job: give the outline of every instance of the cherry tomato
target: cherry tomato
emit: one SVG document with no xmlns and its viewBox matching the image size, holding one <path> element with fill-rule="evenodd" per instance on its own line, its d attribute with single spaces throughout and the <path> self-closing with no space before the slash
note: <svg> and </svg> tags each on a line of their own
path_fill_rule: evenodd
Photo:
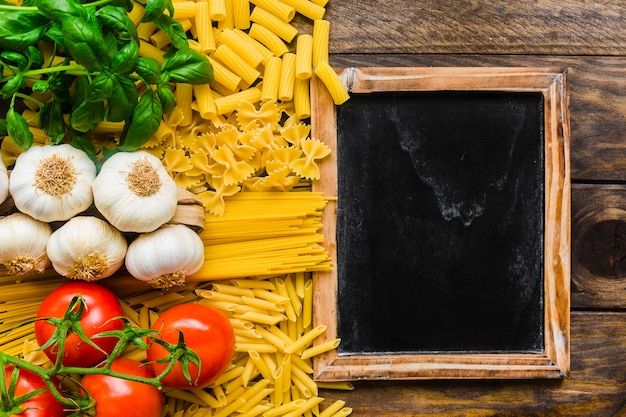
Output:
<svg viewBox="0 0 626 417">
<path fill-rule="evenodd" d="M 233 329 L 228 318 L 222 313 L 216 309 L 198 304 L 192 304 L 188 303 L 175 306 L 165 311 L 151 327 L 160 332 L 160 337 L 163 341 L 176 345 L 179 339 L 179 332 L 183 333 L 186 346 L 191 349 L 200 357 L 200 371 L 195 364 L 189 362 L 188 370 L 193 381 L 189 382 L 183 373 L 183 369 L 179 361 L 163 379 L 163 384 L 180 389 L 193 389 L 206 387 L 222 375 L 231 362 L 235 349 L 235 338 Z M 156 362 L 166 357 L 170 354 L 164 347 L 157 343 L 153 342 L 147 352 L 147 358 L 154 372 L 159 375 L 169 364 Z"/>
<path fill-rule="evenodd" d="M 159 388 L 143 383 L 101 374 L 88 374 L 82 378 L 81 385 L 95 401 L 95 417 L 160 417 L 163 406 L 163 395 Z M 154 375 L 150 367 L 132 359 L 124 358 L 117 358 L 112 362 L 111 369 L 116 372 L 153 379 Z"/>
<path fill-rule="evenodd" d="M 64 353 L 62 361 L 65 366 L 91 367 L 103 361 L 114 348 L 118 340 L 114 337 L 91 338 L 95 334 L 107 331 L 123 329 L 124 323 L 121 318 L 124 314 L 120 302 L 112 291 L 98 284 L 84 281 L 73 281 L 62 285 L 48 295 L 38 309 L 37 318 L 63 318 L 74 296 L 81 295 L 85 301 L 85 308 L 80 323 L 87 337 L 103 350 L 106 354 L 89 345 L 74 332 L 69 332 L 64 345 Z M 55 331 L 56 327 L 45 320 L 37 320 L 35 324 L 35 335 L 37 341 L 41 347 L 49 340 Z M 59 347 L 54 345 L 44 350 L 48 358 L 55 362 Z"/>
<path fill-rule="evenodd" d="M 62 417 L 68 415 L 64 410 L 64 405 L 56 400 L 50 391 L 46 390 L 23 403 L 19 405 L 19 409 L 27 410 L 19 414 L 13 414 L 10 416 L 29 417 Z M 19 375 L 15 389 L 13 393 L 13 398 L 17 398 L 38 390 L 47 388 L 42 378 L 33 372 L 23 369 L 19 369 Z M 8 366 L 4 369 L 7 389 L 9 387 L 14 367 Z M 55 380 L 57 387 L 59 382 Z"/>
</svg>

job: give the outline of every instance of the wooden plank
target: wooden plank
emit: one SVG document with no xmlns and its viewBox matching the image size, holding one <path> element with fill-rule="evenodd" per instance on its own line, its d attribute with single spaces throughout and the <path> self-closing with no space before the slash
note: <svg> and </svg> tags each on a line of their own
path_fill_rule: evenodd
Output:
<svg viewBox="0 0 626 417">
<path fill-rule="evenodd" d="M 535 417 L 575 416 L 614 416 L 622 408 L 626 392 L 626 352 L 623 348 L 626 344 L 626 313 L 593 313 L 573 312 L 572 317 L 572 365 L 571 376 L 563 380 L 503 381 L 452 381 L 356 382 L 354 392 L 323 390 L 320 394 L 329 403 L 337 399 L 346 400 L 346 405 L 354 408 L 353 415 L 361 417 L 393 417 L 422 415 L 447 417 L 462 416 L 512 416 L 531 415 Z"/>
<path fill-rule="evenodd" d="M 574 184 L 572 190 L 572 306 L 579 309 L 590 308 L 626 308 L 626 185 L 616 185 Z"/>
<path fill-rule="evenodd" d="M 623 131 L 626 124 L 626 57 L 569 57 L 565 56 L 465 55 L 386 55 L 335 55 L 331 57 L 333 66 L 340 67 L 393 66 L 460 66 L 498 66 L 547 67 L 568 68 L 568 76 L 570 87 L 571 152 L 571 173 L 573 181 L 624 181 L 626 177 L 626 163 Z"/>
<path fill-rule="evenodd" d="M 432 0 L 409 2 L 398 0 L 389 0 L 382 2 L 370 0 L 329 1 L 325 18 L 332 22 L 330 52 L 370 54 L 380 53 L 461 54 L 471 53 L 490 54 L 618 55 L 626 53 L 626 26 L 623 19 L 626 14 L 626 4 L 609 0 L 586 2 L 572 0 L 540 1 L 527 0 L 512 2 L 484 1 L 473 0 L 460 2 Z"/>
</svg>

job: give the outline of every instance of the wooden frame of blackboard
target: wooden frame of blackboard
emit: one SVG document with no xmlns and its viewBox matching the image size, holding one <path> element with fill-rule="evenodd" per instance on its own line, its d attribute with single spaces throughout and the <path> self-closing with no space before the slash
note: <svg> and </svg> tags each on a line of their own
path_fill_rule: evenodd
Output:
<svg viewBox="0 0 626 417">
<path fill-rule="evenodd" d="M 314 375 L 317 381 L 389 380 L 416 379 L 507 379 L 562 378 L 568 376 L 570 368 L 569 333 L 570 293 L 570 248 L 569 95 L 566 70 L 551 68 L 414 68 L 368 67 L 364 68 L 337 68 L 337 72 L 351 94 L 364 94 L 380 92 L 396 92 L 479 91 L 512 93 L 525 92 L 539 92 L 543 97 L 544 198 L 543 263 L 543 348 L 538 352 L 492 353 L 460 352 L 388 352 L 372 354 L 339 354 L 336 349 L 318 356 L 314 362 Z M 313 184 L 313 189 L 327 196 L 338 196 L 336 201 L 330 201 L 323 215 L 325 245 L 333 260 L 337 260 L 336 224 L 337 218 L 337 205 L 342 203 L 338 195 L 337 148 L 337 109 L 328 91 L 318 78 L 311 79 L 311 114 L 312 136 L 326 143 L 333 151 L 329 157 L 320 163 L 321 179 Z M 337 338 L 338 318 L 337 267 L 331 271 L 314 273 L 314 324 L 327 325 L 327 332 L 315 342 L 320 344 Z"/>
</svg>

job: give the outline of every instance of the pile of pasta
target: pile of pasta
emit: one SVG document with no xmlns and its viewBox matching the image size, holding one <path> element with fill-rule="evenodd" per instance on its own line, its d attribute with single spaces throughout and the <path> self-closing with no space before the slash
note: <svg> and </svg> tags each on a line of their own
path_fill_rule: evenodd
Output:
<svg viewBox="0 0 626 417">
<path fill-rule="evenodd" d="M 126 316 L 137 326 L 149 327 L 163 310 L 180 303 L 195 302 L 216 308 L 229 317 L 236 334 L 236 353 L 230 366 L 222 376 L 209 387 L 201 390 L 182 391 L 168 388 L 164 390 L 166 401 L 162 417 L 204 416 L 217 417 L 283 416 L 288 417 L 305 416 L 336 417 L 349 415 L 353 410 L 342 400 L 325 403 L 319 392 L 320 388 L 349 390 L 354 388 L 350 383 L 321 383 L 313 380 L 312 358 L 337 347 L 340 339 L 331 339 L 321 343 L 313 343 L 324 334 L 326 326 L 312 324 L 312 279 L 305 273 L 296 273 L 261 279 L 246 278 L 188 284 L 165 292 L 158 290 L 147 290 L 143 284 L 122 273 L 101 281 L 103 285 L 113 290 L 121 299 Z M 27 280 L 16 284 L 13 277 L 0 274 L 0 342 L 3 352 L 23 356 L 31 362 L 44 366 L 51 365 L 34 340 L 32 323 L 16 327 L 35 314 L 43 298 L 67 279 L 49 273 L 45 280 Z M 145 351 L 136 348 L 125 351 L 124 356 L 138 360 L 146 360 Z"/>
<path fill-rule="evenodd" d="M 298 416 L 340 417 L 353 412 L 343 401 L 323 402 L 319 389 L 353 389 L 350 383 L 324 383 L 313 381 L 313 357 L 336 348 L 340 341 L 326 338 L 324 325 L 312 325 L 312 272 L 330 270 L 331 261 L 322 244 L 321 213 L 330 197 L 309 191 L 311 182 L 320 178 L 318 163 L 332 152 L 324 143 L 310 136 L 310 79 L 317 76 L 327 88 L 337 106 L 349 99 L 345 87 L 328 63 L 329 22 L 324 20 L 326 0 L 174 0 L 175 17 L 190 34 L 189 46 L 207 55 L 214 69 L 215 81 L 205 85 L 175 84 L 176 108 L 164 116 L 157 133 L 142 148 L 159 157 L 178 185 L 200 197 L 206 210 L 206 224 L 200 235 L 205 245 L 205 265 L 182 286 L 163 291 L 149 288 L 123 271 L 100 282 L 118 294 L 129 318 L 138 326 L 149 327 L 161 311 L 179 303 L 196 302 L 216 307 L 228 316 L 237 334 L 237 352 L 228 371 L 209 388 L 195 391 L 165 390 L 167 404 L 162 417 L 209 416 L 213 417 Z M 45 366 L 47 361 L 34 341 L 32 324 L 16 326 L 34 316 L 44 296 L 66 280 L 49 269 L 40 275 L 17 279 L 0 266 L 0 350 Z M 139 22 L 145 10 L 136 1 L 130 14 L 141 38 L 140 55 L 161 60 L 170 40 L 152 24 Z M 89 137 L 99 147 L 114 147 L 123 127 L 121 123 L 101 122 Z M 48 143 L 44 132 L 38 128 L 35 108 L 24 112 L 37 145 Z M 22 151 L 6 136 L 0 148 L 5 163 L 9 166 Z M 138 360 L 145 359 L 145 352 L 135 349 L 124 353 Z"/>
</svg>

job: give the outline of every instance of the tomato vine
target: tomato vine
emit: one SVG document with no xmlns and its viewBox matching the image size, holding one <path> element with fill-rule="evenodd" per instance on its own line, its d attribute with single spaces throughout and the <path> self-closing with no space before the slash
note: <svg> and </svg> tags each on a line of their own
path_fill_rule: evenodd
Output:
<svg viewBox="0 0 626 417">
<path fill-rule="evenodd" d="M 157 330 L 136 327 L 125 317 L 120 317 L 124 323 L 123 329 L 105 331 L 88 337 L 80 323 L 86 307 L 84 298 L 79 295 L 74 297 L 69 305 L 63 318 L 42 318 L 33 320 L 44 320 L 55 326 L 56 330 L 49 342 L 57 351 L 57 358 L 51 367 L 45 368 L 0 351 L 0 367 L 3 371 L 8 367 L 12 368 L 11 381 L 7 381 L 5 371 L 0 373 L 0 417 L 11 416 L 27 411 L 20 406 L 43 392 L 48 392 L 75 417 L 94 415 L 95 403 L 87 391 L 66 389 L 54 382 L 66 378 L 89 375 L 103 375 L 146 384 L 159 389 L 163 386 L 162 382 L 178 362 L 182 365 L 188 381 L 192 384 L 195 377 L 189 371 L 189 365 L 194 363 L 200 373 L 201 361 L 198 355 L 185 344 L 183 332 L 179 332 L 178 342 L 174 344 L 161 340 Z M 170 354 L 162 362 L 167 363 L 166 367 L 154 377 L 139 376 L 116 371 L 111 367 L 127 348 L 134 346 L 147 351 L 152 343 L 158 343 Z M 112 351 L 100 365 L 87 367 L 64 365 L 62 359 L 66 338 L 71 334 L 77 334 L 86 343 L 97 348 L 93 339 L 114 337 L 118 340 Z M 15 386 L 20 372 L 27 372 L 41 378 L 46 388 L 37 390 L 21 396 L 15 395 Z M 80 382 L 74 382 L 80 386 Z"/>
</svg>

